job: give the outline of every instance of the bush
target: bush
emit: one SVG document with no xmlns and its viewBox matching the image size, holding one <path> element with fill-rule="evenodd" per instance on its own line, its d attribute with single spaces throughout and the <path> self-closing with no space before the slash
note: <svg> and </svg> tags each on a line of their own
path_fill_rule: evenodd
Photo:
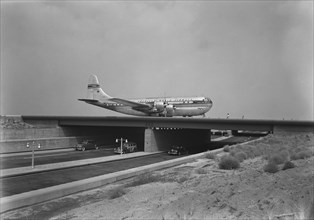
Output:
<svg viewBox="0 0 314 220">
<path fill-rule="evenodd" d="M 176 180 L 176 182 L 181 183 L 182 183 L 188 180 L 190 178 L 186 176 L 183 176 L 181 177 L 180 178 Z"/>
<path fill-rule="evenodd" d="M 232 156 L 236 156 L 234 155 L 238 152 L 236 151 L 240 149 L 237 148 L 235 149 L 230 150 L 229 154 Z"/>
<path fill-rule="evenodd" d="M 113 189 L 109 192 L 109 199 L 113 199 L 123 196 L 125 193 L 126 195 L 126 193 L 123 187 L 119 186 L 120 187 L 117 187 Z"/>
<path fill-rule="evenodd" d="M 285 161 L 289 161 L 290 159 L 290 154 L 288 150 L 286 149 L 282 150 L 281 150 L 279 154 L 280 154 Z"/>
<path fill-rule="evenodd" d="M 234 156 L 237 160 L 238 158 L 238 160 L 240 163 L 247 159 L 247 154 L 245 152 L 241 151 L 236 153 L 235 154 Z"/>
<path fill-rule="evenodd" d="M 242 150 L 247 154 L 247 158 L 256 158 L 254 157 L 259 156 L 259 151 L 258 153 L 257 148 L 256 146 L 248 145 Z"/>
<path fill-rule="evenodd" d="M 207 170 L 203 168 L 199 168 L 194 171 L 198 174 L 207 174 Z"/>
<path fill-rule="evenodd" d="M 310 150 L 303 150 L 301 151 L 297 151 L 291 155 L 291 160 L 305 159 L 311 157 L 312 155 L 312 151 Z"/>
<path fill-rule="evenodd" d="M 282 169 L 282 170 L 291 169 L 295 167 L 294 163 L 290 161 L 286 161 L 284 164 L 283 168 Z"/>
<path fill-rule="evenodd" d="M 273 162 L 269 162 L 268 164 L 264 166 L 264 171 L 270 173 L 275 173 L 279 171 L 278 165 L 277 164 Z"/>
<path fill-rule="evenodd" d="M 304 150 L 297 153 L 297 158 L 300 159 L 304 159 L 308 158 L 312 156 L 312 152 L 309 150 Z"/>
<path fill-rule="evenodd" d="M 239 168 L 240 166 L 240 162 L 235 157 L 231 156 L 224 156 L 226 157 L 222 157 L 219 163 L 219 168 L 222 169 L 228 170 L 235 169 Z"/>
<path fill-rule="evenodd" d="M 284 157 L 285 156 L 279 153 L 277 153 L 275 154 L 269 158 L 269 163 L 279 164 L 283 164 L 286 160 L 286 158 Z"/>
<path fill-rule="evenodd" d="M 153 175 L 150 173 L 146 173 L 148 174 L 142 174 L 135 178 L 132 182 L 127 185 L 130 187 L 135 187 L 133 186 L 143 185 L 148 183 L 162 181 L 162 176 L 160 175 Z"/>
<path fill-rule="evenodd" d="M 225 152 L 229 152 L 230 150 L 230 149 L 229 145 L 225 145 L 223 148 L 224 153 Z"/>
<path fill-rule="evenodd" d="M 216 155 L 210 152 L 206 152 L 205 154 L 205 158 L 210 159 L 215 159 L 216 157 Z"/>
<path fill-rule="evenodd" d="M 291 160 L 297 160 L 298 158 L 297 157 L 297 153 L 292 153 L 290 157 Z"/>
</svg>

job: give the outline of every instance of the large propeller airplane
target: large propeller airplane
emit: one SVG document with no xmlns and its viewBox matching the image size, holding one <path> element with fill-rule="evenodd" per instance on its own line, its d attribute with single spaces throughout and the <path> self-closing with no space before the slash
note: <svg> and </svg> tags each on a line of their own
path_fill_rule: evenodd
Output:
<svg viewBox="0 0 314 220">
<path fill-rule="evenodd" d="M 101 88 L 98 79 L 96 75 L 90 75 L 87 89 L 88 91 L 88 97 L 85 99 L 78 99 L 81 101 L 107 109 L 125 114 L 139 116 L 144 116 L 167 117 L 178 116 L 189 117 L 201 115 L 205 117 L 205 113 L 209 111 L 214 103 L 209 98 L 205 97 L 184 97 L 186 98 L 178 97 L 156 98 L 130 99 L 125 99 L 112 97 L 105 93 Z"/>
</svg>

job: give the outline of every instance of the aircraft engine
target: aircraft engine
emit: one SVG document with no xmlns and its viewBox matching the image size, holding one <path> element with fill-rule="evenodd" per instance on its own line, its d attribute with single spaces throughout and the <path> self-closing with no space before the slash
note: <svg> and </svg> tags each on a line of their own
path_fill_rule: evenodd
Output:
<svg viewBox="0 0 314 220">
<path fill-rule="evenodd" d="M 159 112 L 160 112 L 164 111 L 165 105 L 165 103 L 161 101 L 156 102 L 154 104 L 154 108 Z"/>
<path fill-rule="evenodd" d="M 166 109 L 166 115 L 169 116 L 173 116 L 174 115 L 175 107 L 172 105 L 167 105 L 165 111 Z"/>
</svg>

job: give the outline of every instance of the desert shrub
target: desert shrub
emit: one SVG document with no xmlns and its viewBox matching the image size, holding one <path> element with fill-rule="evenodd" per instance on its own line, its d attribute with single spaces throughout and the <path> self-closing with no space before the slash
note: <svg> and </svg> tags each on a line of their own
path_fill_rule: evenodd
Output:
<svg viewBox="0 0 314 220">
<path fill-rule="evenodd" d="M 207 170 L 203 168 L 199 168 L 194 171 L 198 174 L 206 174 L 207 172 Z"/>
<path fill-rule="evenodd" d="M 312 151 L 310 150 L 304 150 L 300 151 L 296 150 L 293 154 L 292 152 L 291 158 L 290 156 L 291 160 L 295 160 L 304 159 L 308 158 L 312 156 Z"/>
<path fill-rule="evenodd" d="M 257 146 L 260 150 L 262 156 L 263 155 L 264 155 L 268 153 L 269 151 L 270 146 L 266 144 L 262 143 L 258 143 Z"/>
<path fill-rule="evenodd" d="M 262 155 L 262 151 L 257 147 L 259 146 L 248 145 L 244 148 L 243 149 L 243 150 L 246 154 L 248 159 L 249 158 L 254 158 L 259 156 Z"/>
<path fill-rule="evenodd" d="M 286 160 L 286 159 L 283 155 L 279 153 L 276 153 L 270 157 L 268 161 L 270 162 L 268 163 L 283 164 Z"/>
<path fill-rule="evenodd" d="M 269 162 L 268 164 L 264 166 L 264 171 L 270 173 L 275 173 L 279 171 L 279 168 L 277 164 L 272 162 Z"/>
<path fill-rule="evenodd" d="M 287 161 L 290 159 L 290 154 L 288 150 L 286 149 L 282 150 L 279 152 L 279 153 L 284 160 Z"/>
<path fill-rule="evenodd" d="M 219 168 L 222 169 L 230 170 L 232 169 L 236 169 L 240 167 L 240 163 L 237 158 L 236 158 L 232 156 L 224 156 L 226 157 L 222 157 L 219 163 Z"/>
<path fill-rule="evenodd" d="M 294 149 L 295 154 L 296 153 L 300 153 L 298 152 L 304 151 L 304 147 L 298 147 Z"/>
<path fill-rule="evenodd" d="M 286 161 L 283 166 L 282 170 L 291 169 L 295 167 L 294 163 L 290 161 Z"/>
<path fill-rule="evenodd" d="M 297 153 L 297 158 L 300 159 L 304 159 L 308 158 L 312 156 L 312 152 L 309 150 L 304 150 Z"/>
<path fill-rule="evenodd" d="M 298 158 L 297 157 L 297 153 L 293 152 L 290 157 L 291 160 L 297 160 Z"/>
<path fill-rule="evenodd" d="M 109 192 L 109 199 L 114 199 L 122 196 L 127 193 L 125 191 L 125 190 L 122 186 L 118 186 L 120 187 L 117 187 L 113 189 L 110 191 Z"/>
<path fill-rule="evenodd" d="M 187 176 L 183 176 L 179 178 L 178 178 L 176 182 L 181 183 L 182 183 L 188 180 L 190 178 Z"/>
<path fill-rule="evenodd" d="M 206 152 L 205 154 L 205 158 L 210 159 L 215 159 L 216 157 L 216 155 L 214 153 L 210 152 Z"/>
<path fill-rule="evenodd" d="M 225 145 L 223 148 L 224 153 L 225 152 L 229 152 L 230 150 L 230 149 L 229 145 Z"/>
<path fill-rule="evenodd" d="M 161 175 L 154 175 L 150 173 L 146 173 L 148 174 L 142 174 L 137 177 L 130 183 L 127 185 L 130 187 L 141 185 L 147 184 L 148 183 L 162 181 L 163 179 Z"/>
<path fill-rule="evenodd" d="M 247 159 L 247 154 L 245 152 L 241 151 L 240 151 L 236 153 L 235 152 L 234 158 L 235 156 L 236 160 L 237 158 L 240 163 L 245 160 Z"/>
<path fill-rule="evenodd" d="M 268 160 L 269 159 L 269 155 L 268 154 L 264 154 L 262 157 L 263 160 Z"/>
<path fill-rule="evenodd" d="M 232 156 L 236 156 L 235 155 L 238 149 L 236 148 L 232 148 L 234 149 L 230 150 L 229 154 Z"/>
</svg>

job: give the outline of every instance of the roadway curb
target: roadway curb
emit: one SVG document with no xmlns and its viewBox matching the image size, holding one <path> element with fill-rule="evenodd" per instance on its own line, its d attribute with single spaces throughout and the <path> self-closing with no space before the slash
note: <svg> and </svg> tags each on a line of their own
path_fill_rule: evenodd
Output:
<svg viewBox="0 0 314 220">
<path fill-rule="evenodd" d="M 204 157 L 206 152 L 198 154 L 161 162 L 144 166 L 121 171 L 90 178 L 82 180 L 46 188 L 32 191 L 11 196 L 7 197 L 0 198 L 0 213 L 6 212 L 12 210 L 36 204 L 55 199 L 79 192 L 95 188 L 121 180 L 125 179 L 149 172 L 171 167 L 192 161 L 196 159 Z M 223 151 L 223 149 L 217 149 L 209 152 L 217 154 Z"/>
</svg>

